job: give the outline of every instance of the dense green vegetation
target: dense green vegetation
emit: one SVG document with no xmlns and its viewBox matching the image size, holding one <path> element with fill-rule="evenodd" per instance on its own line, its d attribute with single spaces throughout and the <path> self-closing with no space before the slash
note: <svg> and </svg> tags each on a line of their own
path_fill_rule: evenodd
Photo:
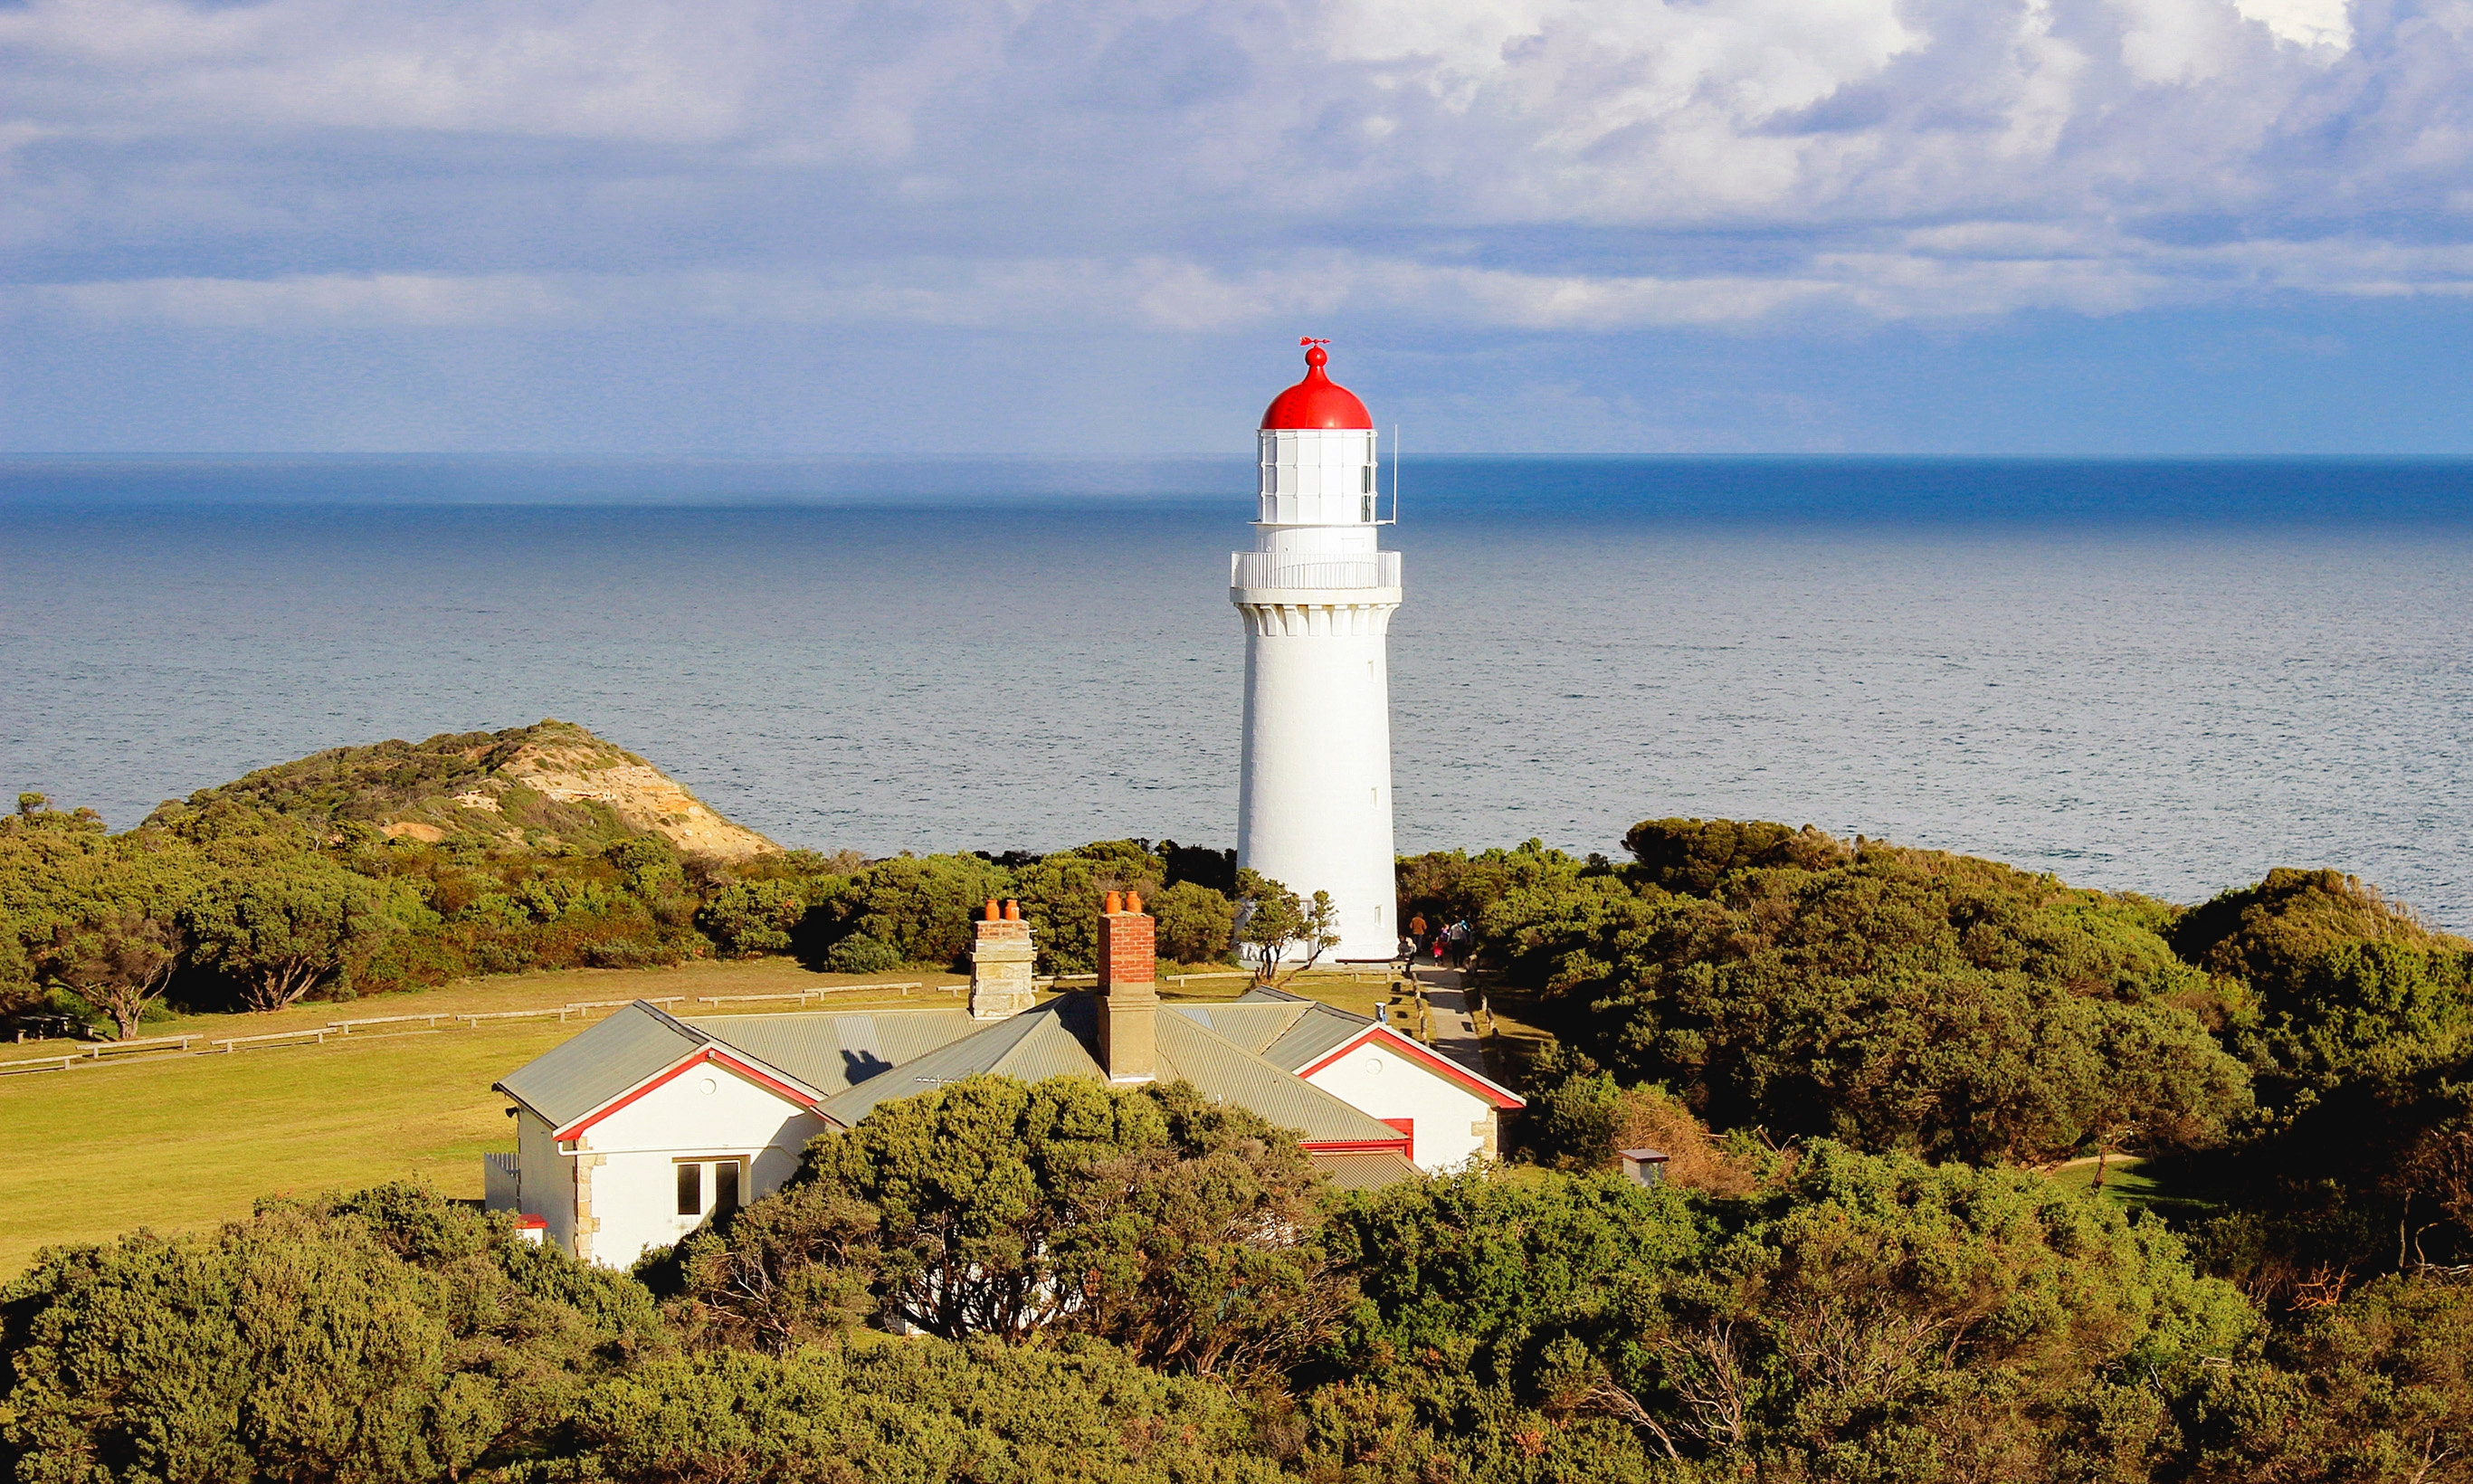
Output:
<svg viewBox="0 0 2473 1484">
<path fill-rule="evenodd" d="M 1759 823 L 1655 819 L 1631 829 L 1620 859 L 1525 847 L 1402 861 L 1402 915 L 1472 922 L 1487 990 L 1548 1030 L 1511 1166 L 1349 1195 L 1331 1190 L 1285 1133 L 1182 1089 L 972 1079 L 882 1105 L 855 1129 L 816 1140 L 791 1184 L 624 1277 L 582 1269 L 482 1215 L 405 1186 L 267 1207 L 217 1233 L 56 1249 L 0 1293 L 0 1452 L 19 1478 L 1717 1480 L 2473 1480 L 2473 948 L 2340 874 L 2284 870 L 2194 908 L 2080 889 L 1987 861 Z M 239 1007 L 431 982 L 483 969 L 778 953 L 853 972 L 957 960 L 988 897 L 1020 898 L 1053 973 L 1087 970 L 1100 895 L 1142 891 L 1172 958 L 1220 957 L 1248 898 L 1247 943 L 1311 941 L 1314 908 L 1209 850 L 1118 840 L 1042 857 L 695 856 L 594 807 L 492 794 L 512 824 L 386 833 L 407 805 L 468 785 L 472 738 L 424 753 L 311 759 L 165 809 L 123 835 L 31 797 L 0 827 L 0 995 L 128 1035 L 163 1000 Z M 2053 1177 L 2057 1161 L 2139 1159 L 2137 1205 Z M 1666 1185 L 1642 1187 L 1609 1171 L 1613 1150 L 1645 1142 L 1670 1154 Z"/>
<path fill-rule="evenodd" d="M 0 1454 L 20 1480 L 186 1479 L 1306 1479 L 1344 1481 L 1665 1479 L 2465 1479 L 2473 1287 L 2389 1275 L 2336 1301 L 2277 1314 L 2200 1271 L 2173 1231 L 2023 1171 L 1861 1153 L 1824 1139 L 1785 1152 L 1737 1149 L 1731 1192 L 1588 1172 L 1461 1176 L 1346 1196 L 1316 1185 L 1284 1137 L 1169 1089 L 976 1079 L 882 1106 L 854 1131 L 817 1139 L 795 1182 L 625 1279 L 520 1241 L 507 1222 L 403 1186 L 266 1208 L 214 1234 L 57 1250 L 0 1292 Z M 877 1329 L 900 1320 L 929 1331 L 895 1341 Z"/>
<path fill-rule="evenodd" d="M 59 811 L 42 795 L 20 795 L 16 814 L 0 818 L 0 1023 L 65 1023 L 128 1039 L 169 1005 L 195 1010 L 271 1010 L 310 998 L 341 999 L 531 969 L 647 967 L 708 955 L 796 954 L 819 969 L 872 974 L 912 964 L 957 967 L 971 945 L 970 918 L 990 896 L 1020 899 L 1038 933 L 1043 972 L 1089 972 L 1096 909 L 1108 890 L 1141 890 L 1159 917 L 1163 956 L 1188 964 L 1228 959 L 1236 920 L 1235 870 L 1226 853 L 1140 841 L 1103 842 L 1045 856 L 968 854 L 880 860 L 779 850 L 731 858 L 684 851 L 593 800 L 560 802 L 505 777 L 501 764 L 520 749 L 617 753 L 578 729 L 547 722 L 538 727 L 324 753 L 161 807 L 136 829 L 109 835 L 91 810 Z M 489 808 L 456 805 L 453 797 L 488 799 Z"/>
</svg>

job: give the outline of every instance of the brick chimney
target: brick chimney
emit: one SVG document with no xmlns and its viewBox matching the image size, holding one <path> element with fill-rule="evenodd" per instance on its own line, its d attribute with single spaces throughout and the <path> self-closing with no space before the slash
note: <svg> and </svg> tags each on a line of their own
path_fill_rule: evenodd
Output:
<svg viewBox="0 0 2473 1484">
<path fill-rule="evenodd" d="M 1153 1082 L 1157 1077 L 1156 1028 L 1159 1001 L 1156 990 L 1154 919 L 1143 914 L 1138 893 L 1108 893 L 1098 925 L 1097 957 L 1101 1061 L 1112 1083 Z"/>
<path fill-rule="evenodd" d="M 970 1012 L 974 1020 L 991 1021 L 1006 1018 L 1032 1008 L 1035 997 L 1033 979 L 1034 949 L 1028 923 L 1021 919 L 1019 902 L 988 899 L 980 920 L 975 922 L 971 974 Z"/>
</svg>

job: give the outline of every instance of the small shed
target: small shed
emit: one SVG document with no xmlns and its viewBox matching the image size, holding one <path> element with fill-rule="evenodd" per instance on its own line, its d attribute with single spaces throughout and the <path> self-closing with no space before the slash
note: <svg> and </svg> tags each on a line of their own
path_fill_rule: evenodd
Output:
<svg viewBox="0 0 2473 1484">
<path fill-rule="evenodd" d="M 1669 1156 L 1664 1152 L 1648 1148 L 1635 1148 L 1618 1151 L 1622 1172 L 1633 1181 L 1644 1185 L 1653 1185 L 1663 1183 Z"/>
</svg>

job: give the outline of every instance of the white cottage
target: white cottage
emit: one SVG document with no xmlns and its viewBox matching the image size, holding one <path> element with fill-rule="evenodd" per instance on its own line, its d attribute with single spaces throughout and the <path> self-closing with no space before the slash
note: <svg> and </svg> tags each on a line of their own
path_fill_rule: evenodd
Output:
<svg viewBox="0 0 2473 1484">
<path fill-rule="evenodd" d="M 1497 1152 L 1500 1113 L 1523 1106 L 1508 1089 L 1375 1022 L 1279 990 L 1257 989 L 1230 1003 L 1161 1004 L 1151 969 L 1154 922 L 1132 898 L 1101 917 L 1101 987 L 1031 1005 L 1027 925 L 1011 905 L 992 903 L 978 927 L 970 1007 L 678 1018 L 638 1000 L 496 1083 L 516 1106 L 517 1153 L 488 1157 L 488 1205 L 513 1211 L 577 1257 L 620 1268 L 681 1238 L 707 1219 L 775 1190 L 796 1170 L 804 1143 L 819 1133 L 853 1125 L 878 1103 L 982 1072 L 1033 1081 L 1064 1074 L 1124 1084 L 1179 1080 L 1298 1133 L 1305 1148 L 1341 1185 L 1362 1187 L 1465 1165 Z"/>
</svg>

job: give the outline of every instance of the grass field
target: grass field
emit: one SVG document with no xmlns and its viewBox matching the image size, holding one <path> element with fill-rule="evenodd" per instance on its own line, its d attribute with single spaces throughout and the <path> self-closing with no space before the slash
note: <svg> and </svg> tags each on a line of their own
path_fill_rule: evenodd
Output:
<svg viewBox="0 0 2473 1484">
<path fill-rule="evenodd" d="M 0 1278 L 19 1273 L 45 1244 L 100 1240 L 144 1226 L 161 1232 L 201 1229 L 247 1213 L 261 1195 L 355 1188 L 396 1178 L 422 1178 L 449 1196 L 479 1197 L 481 1153 L 514 1149 L 513 1127 L 491 1083 L 581 1029 L 579 1019 L 485 1021 L 477 1027 L 374 1026 L 318 1044 L 263 1046 L 228 1053 L 143 1056 L 0 1078 Z M 146 1026 L 146 1034 L 254 1035 L 375 1016 L 475 1013 L 550 1007 L 579 1001 L 682 996 L 677 1015 L 780 1012 L 790 1003 L 695 1004 L 696 997 L 790 993 L 895 979 L 923 979 L 932 987 L 907 994 L 859 991 L 808 1001 L 809 1008 L 950 1003 L 962 981 L 951 975 L 909 971 L 868 979 L 810 973 L 785 959 L 638 970 L 572 970 L 466 981 L 425 993 L 303 1006 L 265 1016 L 195 1016 Z M 1369 1015 L 1382 984 L 1325 974 L 1296 987 Z M 1246 987 L 1236 978 L 1200 981 L 1169 998 L 1232 998 Z M 75 1049 L 75 1042 L 0 1045 L 0 1062 Z"/>
<path fill-rule="evenodd" d="M 2053 1170 L 2050 1178 L 2072 1189 L 2097 1191 L 2103 1199 L 2130 1209 L 2145 1209 L 2155 1215 L 2184 1220 L 2203 1215 L 2216 1209 L 2212 1204 L 2176 1191 L 2158 1163 L 2141 1158 L 2116 1156 L 2109 1161 L 2101 1188 L 2096 1185 L 2097 1161 L 2090 1158 L 2073 1161 Z"/>
</svg>

